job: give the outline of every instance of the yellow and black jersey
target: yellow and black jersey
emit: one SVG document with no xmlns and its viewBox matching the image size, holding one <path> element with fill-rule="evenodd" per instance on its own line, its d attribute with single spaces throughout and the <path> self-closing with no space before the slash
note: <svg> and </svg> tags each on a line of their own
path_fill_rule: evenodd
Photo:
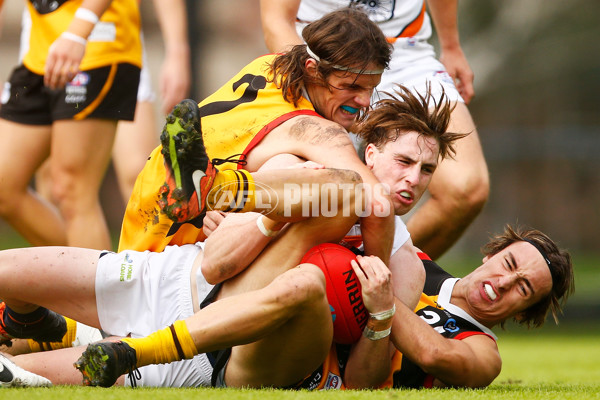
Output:
<svg viewBox="0 0 600 400">
<path fill-rule="evenodd" d="M 89 36 L 85 54 L 80 66 L 80 70 L 88 70 L 118 63 L 128 63 L 141 68 L 142 62 L 142 54 L 140 34 L 140 16 L 137 0 L 113 0 L 98 22 Z M 44 68 L 50 45 L 66 30 L 74 17 L 76 11 L 82 5 L 82 0 L 57 0 L 52 2 L 37 0 L 28 0 L 27 5 L 32 23 L 28 50 L 23 59 L 23 64 L 31 71 L 40 75 L 44 75 Z"/>
<path fill-rule="evenodd" d="M 276 55 L 267 55 L 258 58 L 245 67 L 227 83 L 199 104 L 202 131 L 205 148 L 210 159 L 226 159 L 233 156 L 244 158 L 267 134 L 282 123 L 298 115 L 318 115 L 309 101 L 302 97 L 296 106 L 284 100 L 282 92 L 274 83 L 269 82 L 268 67 Z M 202 231 L 194 225 L 198 221 L 182 224 L 173 224 L 158 208 L 159 190 L 165 181 L 164 161 L 160 145 L 153 152 L 137 179 L 125 213 L 119 245 L 119 249 L 162 251 L 168 245 L 179 245 L 193 243 L 204 239 Z M 226 163 L 218 166 L 220 170 L 238 168 L 240 164 Z"/>
</svg>

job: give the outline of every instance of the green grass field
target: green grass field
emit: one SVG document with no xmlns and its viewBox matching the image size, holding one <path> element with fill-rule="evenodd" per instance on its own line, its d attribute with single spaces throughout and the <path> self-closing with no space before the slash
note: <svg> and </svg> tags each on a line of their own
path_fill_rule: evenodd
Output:
<svg viewBox="0 0 600 400">
<path fill-rule="evenodd" d="M 569 301 L 562 324 L 556 328 L 550 319 L 542 329 L 530 331 L 508 324 L 507 331 L 497 330 L 499 347 L 503 360 L 502 372 L 489 388 L 481 390 L 447 389 L 441 390 L 332 391 L 324 392 L 304 392 L 272 390 L 201 389 L 103 388 L 62 387 L 32 389 L 0 389 L 0 400 L 65 400 L 86 398 L 96 400 L 146 399 L 177 400 L 207 399 L 224 400 L 307 400 L 316 398 L 338 400 L 368 400 L 441 399 L 445 400 L 494 399 L 530 399 L 534 400 L 565 399 L 600 399 L 600 290 L 599 255 L 583 255 L 574 253 L 576 283 L 576 295 Z M 479 265 L 480 259 L 445 258 L 439 263 L 456 276 L 461 276 L 469 272 L 468 268 Z M 19 239 L 9 236 L 0 241 L 0 249 L 27 245 Z"/>
<path fill-rule="evenodd" d="M 32 389 L 0 389 L 0 399 L 22 400 L 66 400 L 74 398 L 92 398 L 96 400 L 146 399 L 177 400 L 207 399 L 226 400 L 244 399 L 253 400 L 305 400 L 314 399 L 351 400 L 440 399 L 447 400 L 490 399 L 532 399 L 536 400 L 561 399 L 600 399 L 600 344 L 598 340 L 600 333 L 600 325 L 580 326 L 571 325 L 562 329 L 543 329 L 540 333 L 528 332 L 516 327 L 509 327 L 507 332 L 499 332 L 499 347 L 504 360 L 502 373 L 489 388 L 481 390 L 447 389 L 439 390 L 334 391 L 324 392 L 304 392 L 272 390 L 203 389 L 101 388 L 61 387 Z"/>
</svg>

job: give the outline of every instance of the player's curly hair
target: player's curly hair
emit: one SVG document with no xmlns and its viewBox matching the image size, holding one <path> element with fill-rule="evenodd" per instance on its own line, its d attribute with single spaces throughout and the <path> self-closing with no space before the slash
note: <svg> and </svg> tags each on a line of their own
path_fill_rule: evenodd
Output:
<svg viewBox="0 0 600 400">
<path fill-rule="evenodd" d="M 359 153 L 364 162 L 364 151 L 367 145 L 373 143 L 381 152 L 388 142 L 393 142 L 404 133 L 414 131 L 424 136 L 433 138 L 439 143 L 439 151 L 441 160 L 447 157 L 453 158 L 455 154 L 454 144 L 456 140 L 463 138 L 470 133 L 456 133 L 446 131 L 449 125 L 451 114 L 456 106 L 451 104 L 443 90 L 440 99 L 436 101 L 431 92 L 431 88 L 428 83 L 425 95 L 412 93 L 408 88 L 398 84 L 394 93 L 384 92 L 389 97 L 376 102 L 368 112 L 361 115 L 351 130 L 360 138 Z"/>
<path fill-rule="evenodd" d="M 555 321 L 558 325 L 558 316 L 562 311 L 562 307 L 568 298 L 575 290 L 573 267 L 570 254 L 565 250 L 559 249 L 555 242 L 542 232 L 538 230 L 519 226 L 515 228 L 506 224 L 503 234 L 494 236 L 487 244 L 482 247 L 482 254 L 491 256 L 499 252 L 513 243 L 520 241 L 530 241 L 541 248 L 549 260 L 552 278 L 552 288 L 549 294 L 522 312 L 513 319 L 520 324 L 530 327 L 539 327 L 543 325 L 549 310 L 552 314 Z"/>
<path fill-rule="evenodd" d="M 285 100 L 297 106 L 298 102 L 302 95 L 307 83 L 311 83 L 328 87 L 327 78 L 334 72 L 341 72 L 333 66 L 342 66 L 365 71 L 370 64 L 382 69 L 387 68 L 391 58 L 392 47 L 387 41 L 383 33 L 376 23 L 372 22 L 363 11 L 351 7 L 330 12 L 318 20 L 307 25 L 301 33 L 306 44 L 294 46 L 291 50 L 276 57 L 270 66 L 271 72 L 271 80 L 281 87 Z M 322 60 L 316 64 L 319 72 L 317 77 L 311 77 L 305 69 L 305 62 L 310 56 L 307 51 L 307 46 Z"/>
</svg>

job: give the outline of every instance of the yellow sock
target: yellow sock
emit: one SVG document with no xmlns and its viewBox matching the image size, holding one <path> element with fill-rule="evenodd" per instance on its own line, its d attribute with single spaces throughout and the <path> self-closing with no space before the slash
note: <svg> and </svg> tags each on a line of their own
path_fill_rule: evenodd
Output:
<svg viewBox="0 0 600 400">
<path fill-rule="evenodd" d="M 218 210 L 226 212 L 246 212 L 254 210 L 255 206 L 255 184 L 252 176 L 247 170 L 224 170 L 218 172 L 215 176 L 213 184 L 206 200 L 209 209 Z"/>
<path fill-rule="evenodd" d="M 198 354 L 198 351 L 188 330 L 185 321 L 179 320 L 172 325 L 161 330 L 155 332 L 144 338 L 126 338 L 120 339 L 136 350 L 137 366 L 142 366 L 152 364 L 167 363 L 184 359 L 189 359 Z"/>
<path fill-rule="evenodd" d="M 77 331 L 77 325 L 76 321 L 65 317 L 67 325 L 67 331 L 63 337 L 61 342 L 37 342 L 29 338 L 27 341 L 32 352 L 36 352 L 53 350 L 65 348 L 74 347 L 72 345 L 75 340 Z"/>
</svg>

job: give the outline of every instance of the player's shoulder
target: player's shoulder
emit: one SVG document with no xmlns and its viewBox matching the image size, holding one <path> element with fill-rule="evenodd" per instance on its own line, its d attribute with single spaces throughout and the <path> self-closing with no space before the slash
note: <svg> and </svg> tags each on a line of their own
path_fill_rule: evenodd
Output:
<svg viewBox="0 0 600 400">
<path fill-rule="evenodd" d="M 298 139 L 304 142 L 311 138 L 314 143 L 323 143 L 332 140 L 341 140 L 345 142 L 351 143 L 347 130 L 337 123 L 329 120 L 315 113 L 306 113 L 297 115 L 291 118 L 283 124 L 281 124 L 281 128 L 285 130 L 291 139 Z"/>
</svg>

